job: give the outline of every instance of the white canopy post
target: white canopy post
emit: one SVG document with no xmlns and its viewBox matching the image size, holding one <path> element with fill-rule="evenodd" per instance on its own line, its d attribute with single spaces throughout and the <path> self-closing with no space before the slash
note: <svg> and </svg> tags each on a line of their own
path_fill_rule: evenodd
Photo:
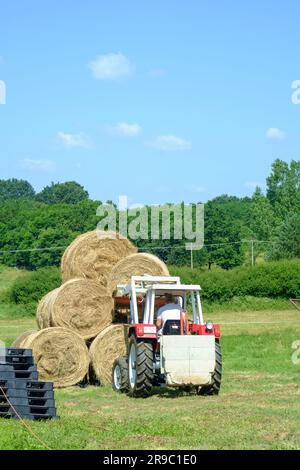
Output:
<svg viewBox="0 0 300 470">
<path fill-rule="evenodd" d="M 196 294 L 198 309 L 199 314 L 200 324 L 204 324 L 202 308 L 200 297 L 200 293 L 199 290 Z"/>
<path fill-rule="evenodd" d="M 191 292 L 191 301 L 192 305 L 193 317 L 194 323 L 198 324 L 199 322 L 199 321 L 196 310 L 195 299 L 194 292 Z"/>
</svg>

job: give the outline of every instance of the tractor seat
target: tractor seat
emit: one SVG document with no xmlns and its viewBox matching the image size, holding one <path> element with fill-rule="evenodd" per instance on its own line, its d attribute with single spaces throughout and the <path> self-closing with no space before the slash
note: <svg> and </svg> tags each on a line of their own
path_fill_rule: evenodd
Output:
<svg viewBox="0 0 300 470">
<path fill-rule="evenodd" d="M 169 320 L 171 319 L 167 320 L 166 321 L 163 328 L 162 334 L 165 335 L 180 335 L 180 320 Z"/>
</svg>

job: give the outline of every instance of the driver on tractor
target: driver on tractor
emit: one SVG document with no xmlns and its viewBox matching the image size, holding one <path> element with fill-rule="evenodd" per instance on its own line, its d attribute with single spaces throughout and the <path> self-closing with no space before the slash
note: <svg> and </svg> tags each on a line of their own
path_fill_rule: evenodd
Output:
<svg viewBox="0 0 300 470">
<path fill-rule="evenodd" d="M 173 295 L 169 293 L 165 293 L 166 304 L 158 309 L 156 324 L 158 331 L 158 336 L 161 336 L 162 333 L 167 334 L 179 334 L 180 329 L 181 307 L 179 303 L 175 303 Z"/>
</svg>

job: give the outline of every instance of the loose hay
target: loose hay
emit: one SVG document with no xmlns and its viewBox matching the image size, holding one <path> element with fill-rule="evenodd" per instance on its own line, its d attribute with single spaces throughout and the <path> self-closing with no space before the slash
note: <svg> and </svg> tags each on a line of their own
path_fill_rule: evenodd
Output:
<svg viewBox="0 0 300 470">
<path fill-rule="evenodd" d="M 25 339 L 29 337 L 32 333 L 33 334 L 37 332 L 34 330 L 24 331 L 12 344 L 11 347 L 14 348 L 21 348 L 21 346 Z"/>
<path fill-rule="evenodd" d="M 112 383 L 112 367 L 114 362 L 117 357 L 126 355 L 126 342 L 128 327 L 125 325 L 119 324 L 115 324 L 109 326 L 96 337 L 92 343 L 89 351 L 92 365 L 95 375 L 102 385 L 108 385 Z"/>
<path fill-rule="evenodd" d="M 159 276 L 169 276 L 169 272 L 167 266 L 157 257 L 153 255 L 146 253 L 138 253 L 136 254 L 132 254 L 121 260 L 115 265 L 111 271 L 108 281 L 108 288 L 110 292 L 113 292 L 118 284 L 125 284 L 129 283 L 131 276 L 138 276 L 146 274 L 150 275 Z"/>
<path fill-rule="evenodd" d="M 74 278 L 83 278 L 92 279 L 105 286 L 107 285 L 107 277 L 112 267 L 121 259 L 137 251 L 136 247 L 126 238 L 121 235 L 114 232 L 95 230 L 81 235 L 74 240 L 64 252 L 61 263 L 61 270 L 63 282 L 67 281 Z"/>
<path fill-rule="evenodd" d="M 113 310 L 113 301 L 110 295 L 108 295 L 106 288 L 91 280 L 83 279 L 75 279 L 67 282 L 59 288 L 55 290 L 48 305 L 50 312 L 50 320 L 51 326 L 66 327 L 71 329 L 79 334 L 82 338 L 87 339 L 93 338 L 97 335 L 112 322 Z"/>
<path fill-rule="evenodd" d="M 84 378 L 88 371 L 89 365 L 89 356 L 87 347 L 84 340 L 77 334 L 65 328 L 56 327 L 58 328 L 48 328 L 32 334 L 22 341 L 21 347 L 32 349 L 34 358 L 37 365 L 40 380 L 49 381 L 53 382 L 55 387 L 61 388 L 77 384 Z"/>
<path fill-rule="evenodd" d="M 55 298 L 56 294 L 56 293 L 59 289 L 60 288 L 56 288 L 45 295 L 39 302 L 37 307 L 36 318 L 39 329 L 47 328 L 51 326 L 51 313 L 52 303 Z"/>
</svg>

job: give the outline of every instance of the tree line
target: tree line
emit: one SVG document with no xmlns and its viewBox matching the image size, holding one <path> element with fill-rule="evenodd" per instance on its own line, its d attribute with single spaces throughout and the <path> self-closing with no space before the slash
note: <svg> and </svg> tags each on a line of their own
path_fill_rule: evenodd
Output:
<svg viewBox="0 0 300 470">
<path fill-rule="evenodd" d="M 291 160 L 290 164 L 278 159 L 272 165 L 270 174 L 266 180 L 266 192 L 257 186 L 252 197 L 241 197 L 222 195 L 208 201 L 205 205 L 205 245 L 203 249 L 193 252 L 194 265 L 211 267 L 216 265 L 224 269 L 230 269 L 247 263 L 249 259 L 249 245 L 242 240 L 257 240 L 254 256 L 272 260 L 295 258 L 300 257 L 300 161 Z M 59 265 L 63 249 L 77 236 L 86 231 L 95 229 L 99 220 L 96 210 L 103 202 L 91 200 L 87 191 L 78 182 L 53 183 L 37 193 L 28 181 L 13 179 L 0 181 L 0 262 L 9 266 L 15 266 L 32 270 L 43 267 Z M 180 266 L 189 265 L 190 255 L 185 249 L 185 241 L 176 239 L 173 235 L 174 221 L 171 216 L 171 240 L 146 240 L 142 237 L 134 241 L 140 249 L 156 254 L 169 264 Z M 149 216 L 149 234 L 151 231 L 151 220 Z"/>
</svg>

